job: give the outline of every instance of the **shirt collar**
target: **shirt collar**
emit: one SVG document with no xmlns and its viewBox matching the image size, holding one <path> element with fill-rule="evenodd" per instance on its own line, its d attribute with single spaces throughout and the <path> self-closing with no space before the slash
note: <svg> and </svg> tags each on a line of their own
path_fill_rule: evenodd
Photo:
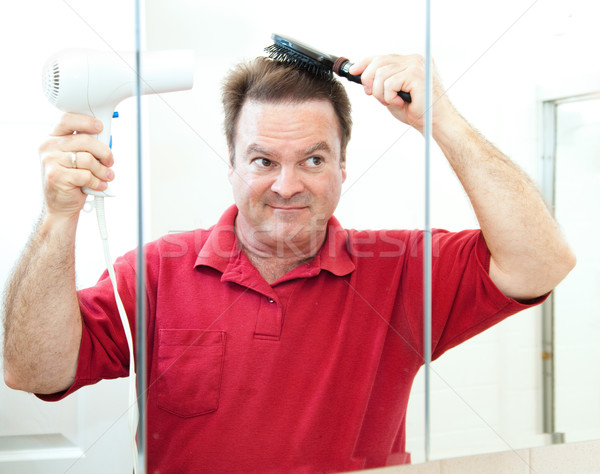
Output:
<svg viewBox="0 0 600 474">
<path fill-rule="evenodd" d="M 234 225 L 238 210 L 236 206 L 232 205 L 224 213 L 215 226 L 210 229 L 208 237 L 199 252 L 194 267 L 207 266 L 224 273 L 241 258 L 245 258 L 238 243 L 235 233 Z M 289 275 L 296 277 L 304 277 L 313 276 L 321 270 L 325 270 L 337 276 L 343 276 L 351 273 L 355 268 L 348 249 L 348 234 L 335 217 L 331 217 L 328 223 L 328 231 L 326 240 L 317 255 L 310 261 L 291 271 Z"/>
</svg>

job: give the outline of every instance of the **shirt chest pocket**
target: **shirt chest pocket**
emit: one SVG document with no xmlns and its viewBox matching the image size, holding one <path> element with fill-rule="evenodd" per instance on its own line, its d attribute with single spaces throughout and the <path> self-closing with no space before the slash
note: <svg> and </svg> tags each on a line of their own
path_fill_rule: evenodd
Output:
<svg viewBox="0 0 600 474">
<path fill-rule="evenodd" d="M 212 331 L 189 329 L 160 329 L 159 334 L 157 387 L 158 395 L 158 406 L 164 410 L 181 417 L 191 417 L 210 413 L 218 409 L 225 350 L 226 333 L 222 331 Z"/>
</svg>

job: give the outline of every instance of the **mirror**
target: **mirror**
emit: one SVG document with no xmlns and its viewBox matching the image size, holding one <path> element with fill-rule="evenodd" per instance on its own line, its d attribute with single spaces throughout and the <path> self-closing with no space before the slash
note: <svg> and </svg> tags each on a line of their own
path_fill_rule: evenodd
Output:
<svg viewBox="0 0 600 474">
<path fill-rule="evenodd" d="M 558 219 L 564 226 L 566 234 L 580 258 L 577 267 L 566 281 L 555 291 L 553 303 L 554 315 L 555 431 L 573 441 L 600 438 L 600 414 L 594 401 L 598 398 L 600 382 L 592 370 L 572 371 L 575 365 L 593 364 L 600 356 L 596 341 L 600 331 L 598 320 L 600 309 L 598 298 L 598 272 L 600 268 L 599 256 L 594 247 L 592 237 L 600 205 L 600 124 L 600 93 L 554 102 L 556 145 L 554 159 L 555 172 L 554 191 L 555 211 Z M 580 332 L 578 328 L 587 328 Z"/>
<path fill-rule="evenodd" d="M 582 68 L 585 45 L 591 43 L 592 26 L 588 23 L 593 7 L 582 2 L 564 3 L 544 1 L 530 3 L 504 2 L 491 5 L 467 1 L 433 2 L 433 54 L 448 93 L 457 107 L 483 134 L 517 162 L 536 182 L 541 183 L 541 144 L 540 119 L 541 88 L 559 95 L 571 89 Z M 551 436 L 543 431 L 542 402 L 541 311 L 540 307 L 517 315 L 447 353 L 432 365 L 432 459 L 550 444 Z M 377 2 L 378 8 L 361 12 L 358 20 L 352 8 L 343 11 L 322 5 L 289 14 L 287 9 L 266 2 L 260 7 L 238 3 L 201 9 L 182 2 L 180 14 L 177 2 L 167 5 L 154 4 L 148 18 L 148 40 L 151 47 L 207 44 L 219 37 L 218 47 L 198 50 L 201 67 L 217 73 L 203 80 L 207 87 L 195 88 L 199 103 L 208 105 L 206 110 L 218 110 L 218 82 L 232 62 L 259 54 L 273 31 L 289 34 L 321 49 L 355 58 L 379 52 L 422 52 L 424 43 L 422 4 Z M 348 153 L 348 177 L 336 215 L 347 228 L 411 228 L 423 226 L 422 137 L 395 124 L 353 84 L 347 86 L 353 104 L 355 125 Z M 163 196 L 170 196 L 177 205 L 177 215 L 173 216 L 172 205 L 153 207 L 152 228 L 156 236 L 171 231 L 210 225 L 220 216 L 217 209 L 213 215 L 203 206 L 203 197 L 209 188 L 212 198 L 229 202 L 229 188 L 224 176 L 227 161 L 213 152 L 214 148 L 225 150 L 218 123 L 212 115 L 176 108 L 201 131 L 202 140 L 179 128 L 159 104 L 159 111 L 150 118 L 159 128 L 173 127 L 191 136 L 184 148 L 198 150 L 187 154 L 179 175 L 170 185 L 155 182 L 157 189 L 170 186 Z M 469 204 L 443 157 L 437 152 L 432 163 L 432 211 L 434 227 L 456 230 L 478 226 Z M 414 385 L 407 420 L 407 447 L 415 462 L 424 461 L 423 382 L 420 375 Z M 329 28 L 305 28 L 315 22 L 314 11 L 322 18 L 334 18 L 355 34 L 332 33 Z M 171 149 L 180 150 L 185 138 L 175 137 L 170 144 L 162 140 L 154 156 L 161 157 Z M 170 162 L 152 160 L 152 168 L 158 178 L 175 173 Z M 181 202 L 188 202 L 192 211 L 183 216 Z M 199 173 L 188 175 L 189 166 L 196 166 Z M 169 225 L 161 227 L 162 216 L 168 217 Z M 393 212 L 385 204 L 399 203 Z M 223 28 L 214 27 L 224 18 Z M 592 65 L 584 73 L 593 75 Z M 556 67 L 558 59 L 567 66 Z"/>
<path fill-rule="evenodd" d="M 424 3 L 377 1 L 365 8 L 310 1 L 295 5 L 263 1 L 207 5 L 181 0 L 145 2 L 143 33 L 148 49 L 193 48 L 196 52 L 196 83 L 192 92 L 143 99 L 144 147 L 149 201 L 146 237 L 150 240 L 169 233 L 213 225 L 232 200 L 228 181 L 226 145 L 221 132 L 220 82 L 226 71 L 239 60 L 262 54 L 272 32 L 284 33 L 329 52 L 356 59 L 381 52 L 420 53 L 424 50 Z M 474 0 L 432 1 L 433 56 L 452 101 L 471 123 L 512 158 L 535 180 L 540 183 L 540 101 L 600 89 L 600 85 L 584 78 L 598 77 L 597 65 L 589 64 L 589 44 L 600 44 L 592 20 L 598 17 L 595 4 L 581 1 L 564 2 L 545 0 L 524 4 L 515 0 L 488 5 Z M 515 316 L 445 354 L 432 368 L 432 459 L 535 446 L 552 442 L 542 427 L 541 309 L 534 309 Z M 13 230 L 2 250 L 2 282 L 17 257 L 40 209 L 37 147 L 58 116 L 40 93 L 39 72 L 45 58 L 60 48 L 78 45 L 95 49 L 133 49 L 133 10 L 114 0 L 95 6 L 81 0 L 66 2 L 34 2 L 38 14 L 31 16 L 31 4 L 14 4 L 2 18 L 4 39 L 12 64 L 19 64 L 18 74 L 4 78 L 9 117 L 0 127 L 11 174 L 2 187 L 3 202 L 10 203 L 19 195 L 20 205 L 6 208 Z M 357 85 L 348 83 L 355 125 L 348 151 L 348 177 L 336 215 L 344 227 L 363 229 L 423 227 L 423 147 L 421 134 L 397 123 Z M 72 453 L 67 460 L 17 461 L 9 466 L 14 473 L 25 462 L 40 462 L 57 469 L 81 469 L 102 463 L 118 473 L 129 454 L 107 457 L 105 453 L 126 445 L 126 383 L 109 381 L 87 388 L 60 404 L 48 405 L 3 386 L 0 390 L 0 436 L 60 433 L 87 454 L 85 460 Z M 114 143 L 123 159 L 116 168 L 118 201 L 106 203 L 113 257 L 136 246 L 135 209 L 134 161 L 135 110 L 133 100 L 119 106 L 120 117 L 113 126 Z M 432 226 L 456 230 L 478 226 L 463 191 L 439 151 L 432 157 Z M 104 265 L 93 217 L 83 216 L 78 245 L 78 283 L 81 288 L 94 283 Z M 407 417 L 407 448 L 415 462 L 424 461 L 423 382 L 421 374 L 415 380 Z M 594 430 L 583 427 L 570 435 L 569 421 L 581 416 L 557 407 L 567 441 L 599 436 Z M 584 363 L 593 363 L 593 357 L 582 355 L 562 367 L 573 376 L 595 373 Z M 581 334 L 598 334 L 592 317 L 582 323 Z M 563 394 L 574 388 L 565 381 Z M 578 255 L 580 267 L 588 255 Z"/>
</svg>

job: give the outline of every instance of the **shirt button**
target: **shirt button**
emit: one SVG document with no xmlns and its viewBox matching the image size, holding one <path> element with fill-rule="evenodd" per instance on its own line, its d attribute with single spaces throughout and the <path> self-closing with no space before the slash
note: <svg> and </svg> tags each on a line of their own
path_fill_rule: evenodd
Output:
<svg viewBox="0 0 600 474">
<path fill-rule="evenodd" d="M 274 300 L 272 298 L 268 298 L 268 302 L 270 303 L 274 303 Z"/>
</svg>

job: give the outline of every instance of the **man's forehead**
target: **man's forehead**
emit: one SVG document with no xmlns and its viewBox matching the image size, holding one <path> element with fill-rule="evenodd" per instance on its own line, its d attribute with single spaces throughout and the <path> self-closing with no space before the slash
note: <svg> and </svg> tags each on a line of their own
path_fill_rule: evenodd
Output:
<svg viewBox="0 0 600 474">
<path fill-rule="evenodd" d="M 268 112 L 276 114 L 280 113 L 284 114 L 292 111 L 309 110 L 316 114 L 326 116 L 337 123 L 337 119 L 334 108 L 330 101 L 322 99 L 312 99 L 303 101 L 297 100 L 288 100 L 284 99 L 275 101 L 261 100 L 255 100 L 249 99 L 244 102 L 240 111 L 239 117 L 246 115 L 264 112 Z"/>
<path fill-rule="evenodd" d="M 340 131 L 339 124 L 332 105 L 328 101 L 320 100 L 312 100 L 301 102 L 267 102 L 249 101 L 244 105 L 237 122 L 236 132 L 248 135 L 274 134 L 273 135 L 288 133 L 296 136 L 308 135 L 319 137 L 316 142 L 327 141 L 329 137 L 335 136 L 339 139 Z"/>
</svg>

